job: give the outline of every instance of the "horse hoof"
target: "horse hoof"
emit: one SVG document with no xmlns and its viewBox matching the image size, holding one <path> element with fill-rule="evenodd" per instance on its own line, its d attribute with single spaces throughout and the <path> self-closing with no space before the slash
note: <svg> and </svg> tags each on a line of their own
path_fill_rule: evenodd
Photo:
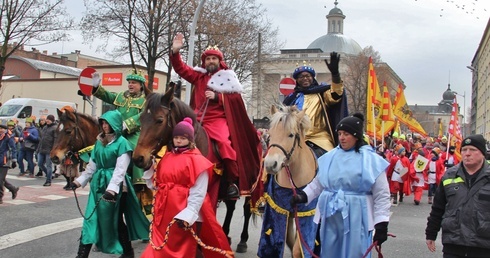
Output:
<svg viewBox="0 0 490 258">
<path fill-rule="evenodd" d="M 247 243 L 245 242 L 241 242 L 237 245 L 236 252 L 239 253 L 246 253 L 247 251 Z"/>
</svg>

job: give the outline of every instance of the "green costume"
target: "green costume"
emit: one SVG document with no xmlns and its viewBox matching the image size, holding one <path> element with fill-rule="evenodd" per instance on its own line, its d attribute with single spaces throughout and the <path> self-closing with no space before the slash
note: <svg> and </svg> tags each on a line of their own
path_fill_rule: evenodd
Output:
<svg viewBox="0 0 490 258">
<path fill-rule="evenodd" d="M 142 91 L 136 95 L 130 95 L 128 91 L 118 93 L 110 92 L 101 86 L 99 86 L 93 94 L 96 97 L 107 103 L 110 103 L 116 106 L 116 108 L 121 114 L 123 118 L 123 121 L 127 128 L 122 135 L 130 142 L 132 148 L 135 149 L 140 133 L 140 123 L 139 118 L 145 102 L 145 93 Z M 145 180 L 142 178 L 144 171 L 136 166 L 132 165 L 132 184 L 145 184 Z"/>
<path fill-rule="evenodd" d="M 98 139 L 96 143 L 91 155 L 91 159 L 96 165 L 96 169 L 92 176 L 90 187 L 90 191 L 86 208 L 85 215 L 90 216 L 94 210 L 96 210 L 91 217 L 83 222 L 81 243 L 85 245 L 90 244 L 96 244 L 97 248 L 105 253 L 119 254 L 123 253 L 123 248 L 119 240 L 118 229 L 121 206 L 126 208 L 122 210 L 127 226 L 130 240 L 144 239 L 145 240 L 149 239 L 149 222 L 142 211 L 134 190 L 130 182 L 130 177 L 126 174 L 124 179 L 127 191 L 124 205 L 120 202 L 123 194 L 123 183 L 120 184 L 115 203 L 105 201 L 100 199 L 107 189 L 111 181 L 116 165 L 118 157 L 133 150 L 129 143 L 124 137 L 120 137 L 122 129 L 122 115 L 117 111 L 108 111 L 100 118 L 106 120 L 115 132 L 114 141 L 105 145 Z"/>
</svg>

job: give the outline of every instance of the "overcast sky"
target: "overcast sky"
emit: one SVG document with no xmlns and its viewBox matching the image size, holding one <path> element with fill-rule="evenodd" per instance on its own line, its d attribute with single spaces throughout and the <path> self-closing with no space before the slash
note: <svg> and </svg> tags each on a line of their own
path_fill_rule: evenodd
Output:
<svg viewBox="0 0 490 258">
<path fill-rule="evenodd" d="M 451 82 L 451 89 L 461 94 L 466 93 L 466 106 L 470 107 L 471 95 L 471 72 L 466 66 L 470 65 L 480 42 L 490 16 L 490 0 L 378 0 L 374 1 L 360 0 L 338 0 L 338 6 L 346 16 L 344 23 L 344 35 L 356 40 L 362 48 L 371 46 L 380 53 L 382 60 L 388 63 L 405 83 L 407 87 L 405 94 L 409 105 L 436 105 L 442 98 L 442 94 L 447 88 L 447 83 Z M 327 33 L 326 15 L 334 6 L 334 1 L 310 0 L 306 1 L 288 0 L 255 0 L 269 10 L 268 15 L 279 29 L 280 39 L 286 42 L 285 48 L 305 48 L 314 40 Z M 80 48 L 83 54 L 96 55 L 93 49 L 80 43 L 80 36 L 74 35 L 74 41 L 62 44 L 38 47 L 42 50 L 46 49 L 50 52 L 68 53 Z M 66 1 L 71 14 L 81 17 L 81 10 L 85 10 L 82 0 Z M 463 105 L 463 97 L 458 97 L 458 101 Z"/>
</svg>

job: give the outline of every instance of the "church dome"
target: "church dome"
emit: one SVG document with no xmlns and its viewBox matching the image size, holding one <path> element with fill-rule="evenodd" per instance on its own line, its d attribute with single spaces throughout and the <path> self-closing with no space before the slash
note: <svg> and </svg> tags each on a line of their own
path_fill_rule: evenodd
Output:
<svg viewBox="0 0 490 258">
<path fill-rule="evenodd" d="M 455 96 L 455 94 L 450 88 L 450 84 L 448 84 L 448 89 L 443 93 L 443 97 L 442 95 L 444 101 L 448 101 L 452 103 L 453 100 Z"/>
<path fill-rule="evenodd" d="M 328 15 L 343 15 L 343 14 L 342 10 L 336 7 L 332 8 L 334 9 L 331 9 Z"/>
<path fill-rule="evenodd" d="M 357 55 L 361 53 L 362 49 L 358 43 L 354 40 L 342 34 L 334 33 L 329 33 L 320 37 L 313 41 L 307 48 L 310 49 L 314 49 L 319 48 L 325 53 L 329 53 L 334 51 L 339 53 L 343 53 L 353 55 Z M 336 9 L 335 7 L 332 11 Z"/>
</svg>

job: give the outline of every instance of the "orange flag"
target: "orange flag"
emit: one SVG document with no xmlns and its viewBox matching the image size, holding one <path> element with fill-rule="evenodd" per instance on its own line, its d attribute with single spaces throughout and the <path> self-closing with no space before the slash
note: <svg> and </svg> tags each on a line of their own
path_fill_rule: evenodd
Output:
<svg viewBox="0 0 490 258">
<path fill-rule="evenodd" d="M 428 136 L 424 129 L 417 120 L 412 117 L 412 113 L 408 106 L 403 90 L 402 85 L 399 85 L 397 93 L 395 97 L 394 109 L 393 110 L 394 114 L 398 119 L 402 123 L 409 127 L 410 130 L 418 133 L 425 137 Z"/>
</svg>

